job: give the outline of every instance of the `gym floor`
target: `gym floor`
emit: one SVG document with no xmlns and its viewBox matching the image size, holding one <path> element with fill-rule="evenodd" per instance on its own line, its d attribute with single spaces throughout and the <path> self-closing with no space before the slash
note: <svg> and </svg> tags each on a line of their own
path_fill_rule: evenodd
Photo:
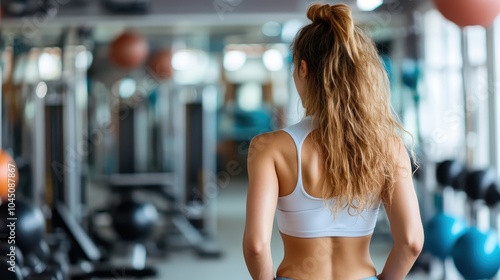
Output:
<svg viewBox="0 0 500 280">
<path fill-rule="evenodd" d="M 218 259 L 202 259 L 190 250 L 171 252 L 167 258 L 159 260 L 154 260 L 151 264 L 157 268 L 159 273 L 157 279 L 173 279 L 177 280 L 190 279 L 216 280 L 251 279 L 247 271 L 243 257 L 241 247 L 241 242 L 243 233 L 245 217 L 245 206 L 246 184 L 245 180 L 238 180 L 234 179 L 229 186 L 219 191 L 218 203 L 218 218 L 219 242 L 224 255 Z M 390 242 L 384 241 L 388 238 L 379 238 L 375 235 L 373 239 L 371 248 L 373 260 L 379 272 L 382 268 L 386 257 L 390 248 Z M 282 245 L 277 228 L 273 231 L 272 248 L 275 270 L 282 257 Z M 442 279 L 442 272 L 438 264 L 431 266 L 433 267 L 431 275 L 426 274 L 421 272 L 410 275 L 405 279 L 416 280 Z M 461 279 L 459 277 L 452 279 Z"/>
</svg>

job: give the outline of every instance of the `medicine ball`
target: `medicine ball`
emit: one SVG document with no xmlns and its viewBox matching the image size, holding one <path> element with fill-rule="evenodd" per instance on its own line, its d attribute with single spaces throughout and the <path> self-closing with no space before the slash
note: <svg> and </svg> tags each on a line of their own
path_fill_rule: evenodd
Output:
<svg viewBox="0 0 500 280">
<path fill-rule="evenodd" d="M 148 65 L 149 69 L 156 78 L 161 79 L 166 79 L 170 78 L 173 74 L 172 63 L 171 64 L 172 56 L 172 52 L 166 49 L 157 51 L 153 54 L 149 60 Z"/>
<path fill-rule="evenodd" d="M 125 32 L 117 37 L 111 42 L 109 46 L 109 50 L 108 54 L 111 61 L 117 66 L 124 69 L 128 70 L 132 70 L 136 68 L 141 67 L 145 61 L 149 52 L 149 47 L 148 43 L 145 38 L 141 35 L 137 33 L 131 32 Z"/>
</svg>

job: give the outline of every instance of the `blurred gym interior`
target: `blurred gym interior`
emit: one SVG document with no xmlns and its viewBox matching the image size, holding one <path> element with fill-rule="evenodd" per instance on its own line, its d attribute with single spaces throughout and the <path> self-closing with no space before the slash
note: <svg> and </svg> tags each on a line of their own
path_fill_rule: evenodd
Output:
<svg viewBox="0 0 500 280">
<path fill-rule="evenodd" d="M 54 280 L 77 279 L 250 279 L 241 250 L 247 186 L 246 160 L 249 142 L 255 135 L 283 128 L 300 120 L 305 115 L 293 82 L 290 45 L 297 31 L 307 23 L 306 8 L 314 2 L 333 3 L 338 1 L 286 0 L 199 0 L 181 1 L 159 0 L 1 0 L 0 11 L 0 279 Z M 391 103 L 403 126 L 412 134 L 419 167 L 414 176 L 426 236 L 424 249 L 407 279 L 500 279 L 500 95 L 500 2 L 496 0 L 344 0 L 352 8 L 354 20 L 374 39 L 391 84 Z M 386 214 L 380 213 L 370 249 L 377 269 L 381 270 L 391 247 L 392 238 Z M 283 257 L 281 240 L 275 227 L 272 243 L 274 269 Z"/>
</svg>

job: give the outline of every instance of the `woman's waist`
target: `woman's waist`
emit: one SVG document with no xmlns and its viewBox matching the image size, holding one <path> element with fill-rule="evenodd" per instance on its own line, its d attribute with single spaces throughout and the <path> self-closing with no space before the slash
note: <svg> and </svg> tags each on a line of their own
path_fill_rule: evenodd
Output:
<svg viewBox="0 0 500 280">
<path fill-rule="evenodd" d="M 335 246 L 326 247 L 320 246 L 314 246 L 305 250 L 300 247 L 291 248 L 285 244 L 285 250 L 284 257 L 277 271 L 277 275 L 294 279 L 360 279 L 367 278 L 376 274 L 376 270 L 369 253 L 369 249 L 357 251 L 355 247 L 350 250 L 335 248 Z"/>
<path fill-rule="evenodd" d="M 325 280 L 348 279 L 370 279 L 377 274 L 376 269 L 373 263 L 362 260 L 356 260 L 348 262 L 333 264 L 329 262 L 319 261 L 312 258 L 305 257 L 299 260 L 292 261 L 284 259 L 279 266 L 277 270 L 276 275 L 280 277 L 296 280 L 315 280 L 320 279 Z"/>
</svg>

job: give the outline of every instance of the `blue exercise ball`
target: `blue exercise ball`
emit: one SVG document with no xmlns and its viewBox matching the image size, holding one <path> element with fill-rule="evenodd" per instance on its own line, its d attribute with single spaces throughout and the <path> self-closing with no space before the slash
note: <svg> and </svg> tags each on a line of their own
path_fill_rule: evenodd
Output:
<svg viewBox="0 0 500 280">
<path fill-rule="evenodd" d="M 452 255 L 456 268 L 465 279 L 489 279 L 496 275 L 500 269 L 500 247 L 498 237 L 496 232 L 492 230 L 485 232 L 483 232 L 474 227 L 469 230 L 457 240 L 452 250 Z"/>
<path fill-rule="evenodd" d="M 465 220 L 454 217 L 441 212 L 439 212 L 426 224 L 425 231 L 424 249 L 426 250 L 436 257 L 443 259 L 449 256 L 455 243 L 467 230 L 467 225 Z"/>
</svg>

